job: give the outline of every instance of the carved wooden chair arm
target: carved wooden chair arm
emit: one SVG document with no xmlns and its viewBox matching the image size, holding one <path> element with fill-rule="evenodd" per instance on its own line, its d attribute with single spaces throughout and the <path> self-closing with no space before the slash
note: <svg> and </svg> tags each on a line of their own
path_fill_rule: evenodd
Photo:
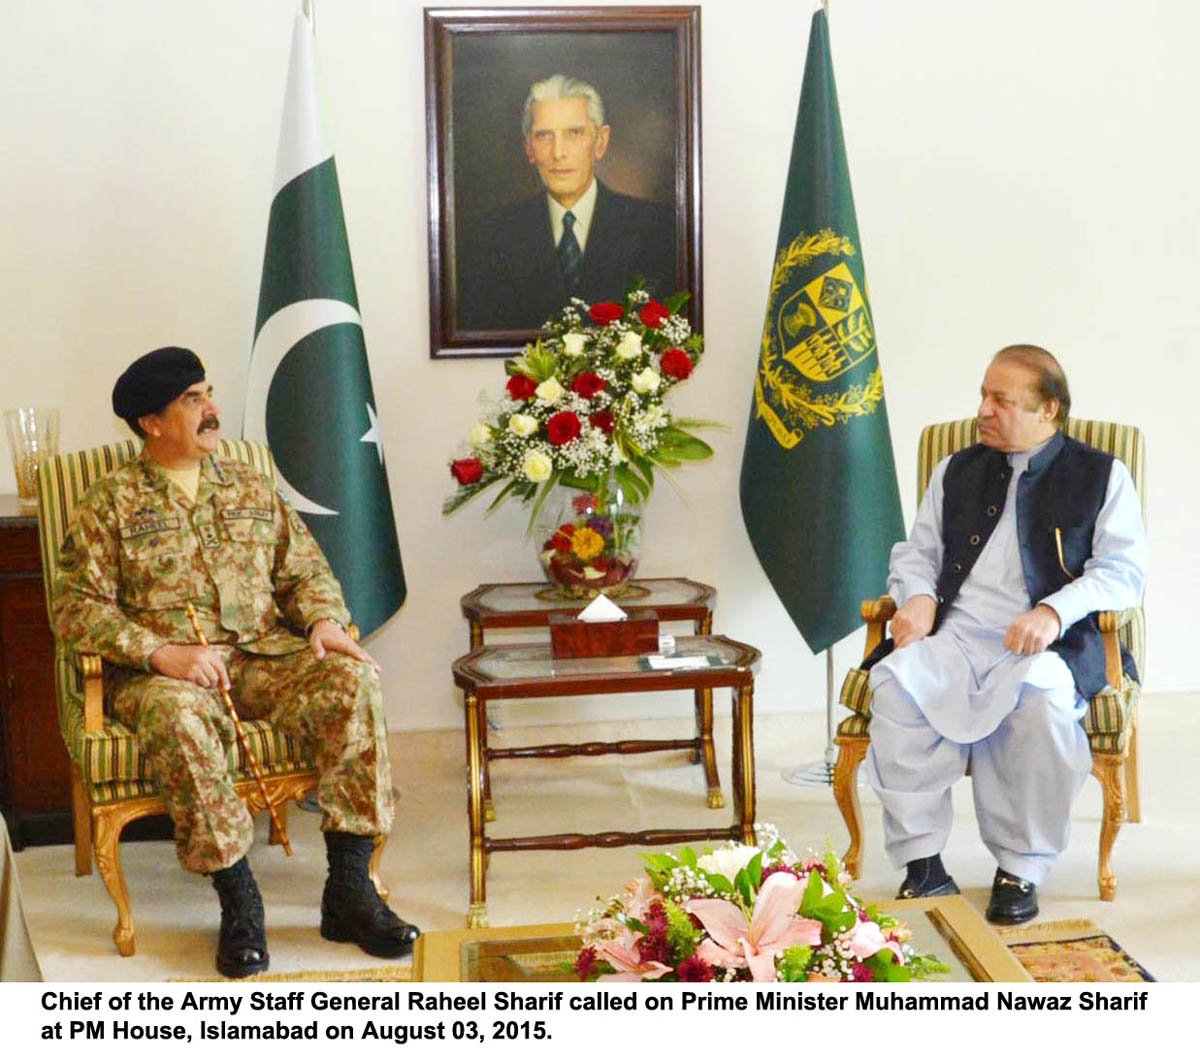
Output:
<svg viewBox="0 0 1200 1059">
<path fill-rule="evenodd" d="M 1105 653 L 1105 675 L 1108 685 L 1116 690 L 1122 690 L 1124 683 L 1124 677 L 1118 632 L 1132 620 L 1134 613 L 1133 609 L 1123 611 L 1104 611 L 1098 613 L 1098 621 Z"/>
<path fill-rule="evenodd" d="M 890 596 L 884 595 L 873 599 L 863 600 L 859 613 L 867 626 L 867 634 L 864 649 L 864 659 L 870 655 L 882 641 L 885 635 L 887 623 L 894 617 L 897 609 L 895 602 Z"/>
<path fill-rule="evenodd" d="M 83 654 L 78 656 L 79 665 L 84 685 L 84 731 L 88 734 L 101 732 L 103 728 L 103 695 L 102 658 L 97 654 Z"/>
</svg>

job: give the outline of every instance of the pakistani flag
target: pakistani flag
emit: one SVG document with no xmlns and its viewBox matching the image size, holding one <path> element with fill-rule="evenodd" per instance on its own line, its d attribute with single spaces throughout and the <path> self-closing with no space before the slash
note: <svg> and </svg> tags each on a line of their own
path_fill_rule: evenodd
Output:
<svg viewBox="0 0 1200 1059">
<path fill-rule="evenodd" d="M 749 537 L 768 578 L 811 650 L 817 654 L 860 626 L 860 601 L 884 592 L 890 547 L 904 532 L 874 330 L 840 122 L 825 12 L 814 13 L 761 345 L 740 484 L 741 505 Z"/>
<path fill-rule="evenodd" d="M 346 233 L 334 158 L 321 118 L 313 30 L 305 15 L 296 15 L 273 198 L 268 228 L 242 436 L 268 442 L 277 465 L 279 491 L 299 510 L 341 582 L 353 617 L 366 636 L 388 619 L 404 601 L 406 591 Z"/>
</svg>

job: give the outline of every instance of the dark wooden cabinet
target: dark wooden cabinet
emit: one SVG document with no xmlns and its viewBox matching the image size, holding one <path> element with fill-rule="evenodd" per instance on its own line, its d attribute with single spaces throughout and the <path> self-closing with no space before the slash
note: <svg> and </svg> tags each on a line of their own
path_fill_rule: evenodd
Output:
<svg viewBox="0 0 1200 1059">
<path fill-rule="evenodd" d="M 0 804 L 9 827 L 14 847 L 70 841 L 70 766 L 58 724 L 53 672 L 53 644 L 45 603 L 36 516 L 20 512 L 15 495 L 0 495 Z"/>
</svg>

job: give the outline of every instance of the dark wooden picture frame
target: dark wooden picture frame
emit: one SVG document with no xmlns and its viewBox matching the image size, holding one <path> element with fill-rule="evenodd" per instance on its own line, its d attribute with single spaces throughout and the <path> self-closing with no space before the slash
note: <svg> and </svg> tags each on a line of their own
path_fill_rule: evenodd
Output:
<svg viewBox="0 0 1200 1059">
<path fill-rule="evenodd" d="M 600 195 L 624 206 L 624 213 L 599 206 L 583 250 L 612 267 L 595 266 L 594 300 L 620 300 L 626 284 L 654 267 L 637 265 L 653 241 L 661 278 L 650 283 L 659 297 L 684 289 L 692 294 L 686 310 L 695 330 L 702 327 L 700 163 L 700 10 L 697 6 L 543 8 L 426 8 L 425 33 L 431 357 L 507 356 L 517 352 L 568 299 L 553 304 L 561 275 L 547 219 L 537 203 L 549 201 L 537 167 L 527 155 L 521 117 L 531 85 L 559 73 L 586 81 L 599 91 L 611 139 L 595 169 Z M 674 277 L 668 273 L 673 249 Z"/>
</svg>

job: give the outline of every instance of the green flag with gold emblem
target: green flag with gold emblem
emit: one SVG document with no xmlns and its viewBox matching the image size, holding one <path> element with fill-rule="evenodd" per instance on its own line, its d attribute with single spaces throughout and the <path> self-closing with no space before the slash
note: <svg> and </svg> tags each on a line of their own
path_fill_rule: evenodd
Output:
<svg viewBox="0 0 1200 1059">
<path fill-rule="evenodd" d="M 741 507 L 751 543 L 771 583 L 811 650 L 817 654 L 860 626 L 860 601 L 885 591 L 890 547 L 904 532 L 875 335 L 838 108 L 826 14 L 819 8 L 813 18 L 756 377 L 740 482 Z"/>
</svg>

